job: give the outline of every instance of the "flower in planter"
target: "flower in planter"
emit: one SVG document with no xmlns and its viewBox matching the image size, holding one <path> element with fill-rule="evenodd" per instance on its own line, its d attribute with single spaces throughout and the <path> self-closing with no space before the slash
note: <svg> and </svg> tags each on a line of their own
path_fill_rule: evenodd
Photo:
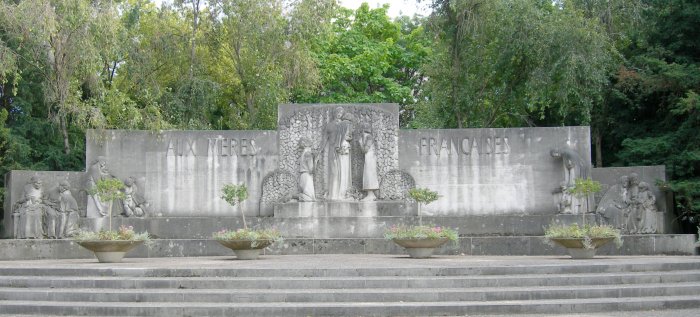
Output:
<svg viewBox="0 0 700 317">
<path fill-rule="evenodd" d="M 445 228 L 438 226 L 411 226 L 401 225 L 397 226 L 395 225 L 386 230 L 384 237 L 389 240 L 398 239 L 441 239 L 445 238 L 451 241 L 456 242 L 458 239 L 458 232 L 450 228 Z"/>
<path fill-rule="evenodd" d="M 150 241 L 150 237 L 148 232 L 137 233 L 134 231 L 132 226 L 127 226 L 123 225 L 117 230 L 102 230 L 97 232 L 87 231 L 79 231 L 77 235 L 74 238 L 74 240 L 79 241 L 89 241 L 93 240 L 112 241 L 116 240 L 137 241 L 143 241 L 148 242 Z"/>
<path fill-rule="evenodd" d="M 244 228 L 234 230 L 222 229 L 213 234 L 213 238 L 216 240 L 251 240 L 249 241 L 268 240 L 274 242 L 281 241 L 282 239 L 280 232 L 276 229 L 259 229 L 255 230 Z"/>
<path fill-rule="evenodd" d="M 572 224 L 567 226 L 563 225 L 550 225 L 545 231 L 545 237 L 550 244 L 553 239 L 582 239 L 584 247 L 588 249 L 592 249 L 596 247 L 592 242 L 595 239 L 600 239 L 613 238 L 615 243 L 618 248 L 622 245 L 621 235 L 619 230 L 609 225 L 585 225 L 581 227 L 577 224 Z"/>
</svg>

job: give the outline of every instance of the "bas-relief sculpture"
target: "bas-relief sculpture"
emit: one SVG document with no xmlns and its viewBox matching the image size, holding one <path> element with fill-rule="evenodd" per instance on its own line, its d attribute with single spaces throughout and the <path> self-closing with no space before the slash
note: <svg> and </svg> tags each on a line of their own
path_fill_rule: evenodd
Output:
<svg viewBox="0 0 700 317">
<path fill-rule="evenodd" d="M 362 187 L 366 194 L 364 201 L 370 201 L 378 199 L 376 198 L 375 191 L 379 189 L 379 183 L 376 166 L 375 144 L 373 135 L 371 129 L 371 125 L 367 124 L 363 124 L 362 129 L 362 136 L 359 141 L 359 145 L 364 153 L 364 158 L 362 182 L 363 186 Z"/>
<path fill-rule="evenodd" d="M 550 151 L 550 156 L 556 159 L 561 159 L 564 173 L 564 181 L 561 182 L 559 187 L 555 189 L 553 193 L 561 196 L 557 205 L 558 213 L 565 214 L 571 214 L 586 213 L 584 200 L 589 198 L 579 198 L 574 196 L 571 192 L 575 185 L 575 179 L 580 178 L 585 179 L 589 177 L 589 164 L 574 150 L 566 148 L 555 148 Z"/>
<path fill-rule="evenodd" d="M 107 167 L 107 163 L 105 157 L 98 157 L 98 159 L 92 164 L 88 170 L 85 190 L 88 194 L 87 209 L 86 218 L 103 218 L 108 216 L 107 204 L 101 200 L 99 196 L 95 194 L 90 194 L 92 188 L 94 188 L 99 180 L 111 178 L 116 178 L 116 176 L 111 175 Z M 136 217 L 143 217 L 147 215 L 147 208 L 149 204 L 139 193 L 137 183 L 135 177 L 129 177 L 122 181 L 124 185 L 123 191 L 124 195 L 124 199 L 114 204 L 117 208 L 121 207 L 122 211 L 118 213 L 113 212 L 113 216 Z"/>
<path fill-rule="evenodd" d="M 442 216 L 477 215 L 507 215 L 514 212 L 526 215 L 535 211 L 549 214 L 558 208 L 561 213 L 579 213 L 582 204 L 569 192 L 576 178 L 588 176 L 588 161 L 582 158 L 587 156 L 588 132 L 584 127 L 522 129 L 402 130 L 402 143 L 399 151 L 398 108 L 379 105 L 288 105 L 283 112 L 281 106 L 278 132 L 263 131 L 256 134 L 249 132 L 243 136 L 218 132 L 205 134 L 191 131 L 171 132 L 164 143 L 141 137 L 144 144 L 155 144 L 154 152 L 163 154 L 166 164 L 157 160 L 145 161 L 137 172 L 124 166 L 117 151 L 132 140 L 112 139 L 113 144 L 92 152 L 95 159 L 86 169 L 84 190 L 92 187 L 99 179 L 117 177 L 111 174 L 139 175 L 125 179 L 125 199 L 114 204 L 123 211 L 112 213 L 126 217 L 148 217 L 152 205 L 143 198 L 146 178 L 140 173 L 149 174 L 148 182 L 159 188 L 173 185 L 173 180 L 155 177 L 174 167 L 179 174 L 192 168 L 190 161 L 205 163 L 213 169 L 201 188 L 216 188 L 218 183 L 231 180 L 229 174 L 222 173 L 223 165 L 238 173 L 243 164 L 250 164 L 250 171 L 256 170 L 261 162 L 269 162 L 259 178 L 244 168 L 249 186 L 262 190 L 254 202 L 259 204 L 260 216 L 272 216 L 271 207 L 295 200 L 323 208 L 327 201 L 360 206 L 366 201 L 409 200 L 407 190 L 416 186 L 430 187 L 440 191 L 444 205 L 436 205 L 433 215 Z M 656 219 L 648 213 L 630 212 L 654 208 L 654 196 L 645 189 L 649 185 L 638 182 L 636 193 L 625 194 L 638 198 L 619 199 L 629 215 L 621 214 L 619 222 L 631 231 L 648 232 Z M 67 201 L 63 206 L 47 205 L 56 211 L 55 227 L 42 208 L 41 233 L 31 229 L 24 230 L 30 236 L 67 236 L 73 229 L 77 214 Z M 88 197 L 86 217 L 106 218 L 106 205 L 96 197 Z M 155 200 L 159 214 L 166 200 L 173 200 L 168 195 Z M 255 142 L 261 135 L 275 137 L 277 142 Z M 559 184 L 559 191 L 552 201 L 551 184 Z M 139 163 L 135 155 L 126 157 L 132 166 Z M 114 134 L 129 137 L 129 130 Z M 29 189 L 26 197 L 37 196 Z M 110 156 L 109 166 L 106 158 L 97 154 Z M 446 208 L 453 208 L 454 212 L 445 213 Z M 399 166 L 399 152 L 404 163 Z M 58 227 L 51 235 L 50 228 Z M 151 145 L 142 145 L 147 151 Z M 481 201 L 466 207 L 472 201 Z M 129 153 L 139 152 L 129 148 Z"/>
<path fill-rule="evenodd" d="M 398 166 L 397 135 L 398 123 L 396 114 L 381 107 L 365 105 L 317 106 L 296 107 L 286 114 L 280 114 L 279 126 L 280 170 L 295 171 L 298 176 L 298 194 L 289 197 L 296 197 L 298 201 L 372 201 L 378 198 L 381 177 Z M 263 185 L 263 195 L 272 189 Z M 298 158 L 294 162 L 290 157 Z M 312 188 L 314 195 L 310 195 Z"/>
<path fill-rule="evenodd" d="M 89 193 L 92 188 L 96 187 L 97 182 L 103 179 L 112 178 L 107 168 L 107 164 L 104 157 L 99 157 L 90 167 L 87 172 L 87 179 L 85 188 Z M 94 194 L 88 194 L 87 211 L 86 218 L 99 218 L 106 217 L 108 212 L 107 209 L 107 205 L 101 201 L 100 197 Z"/>
<path fill-rule="evenodd" d="M 105 218 L 107 213 L 106 206 L 97 196 L 88 195 L 87 204 L 81 207 L 73 194 L 75 191 L 68 180 L 50 181 L 48 185 L 38 176 L 34 175 L 25 183 L 20 197 L 14 204 L 11 215 L 12 219 L 12 231 L 10 237 L 18 239 L 59 239 L 71 237 L 79 231 L 80 217 L 93 218 Z M 112 216 L 137 217 L 143 217 L 147 215 L 148 202 L 139 193 L 136 178 L 130 177 L 124 181 L 124 190 L 125 198 L 120 201 L 115 201 L 114 207 L 121 208 L 121 213 L 115 211 Z M 88 172 L 82 177 L 87 177 L 87 183 L 79 192 L 89 193 L 89 186 L 94 186 L 99 179 L 113 176 L 109 174 L 106 161 L 101 158 L 94 162 Z"/>
<path fill-rule="evenodd" d="M 299 176 L 298 180 L 299 186 L 299 201 L 303 201 L 307 202 L 316 200 L 315 188 L 313 182 L 313 176 L 315 168 L 315 158 L 312 152 L 311 145 L 311 141 L 307 138 L 302 138 L 299 142 L 302 153 L 301 152 L 299 163 Z"/>
<path fill-rule="evenodd" d="M 344 109 L 338 106 L 335 111 L 333 120 L 327 123 L 321 143 L 320 150 L 324 153 L 327 160 L 328 190 L 325 198 L 328 200 L 345 200 L 351 198 L 349 194 L 349 190 L 352 186 L 351 171 L 351 148 L 350 141 L 352 141 L 352 122 L 344 117 Z"/>
<path fill-rule="evenodd" d="M 14 225 L 13 234 L 16 239 L 36 239 L 45 238 L 58 239 L 74 235 L 77 230 L 77 222 L 79 215 L 79 207 L 71 192 L 69 183 L 65 181 L 60 182 L 56 189 L 49 193 L 45 193 L 43 181 L 37 176 L 33 176 L 24 187 L 22 197 L 14 206 L 12 215 Z"/>
<path fill-rule="evenodd" d="M 612 225 L 620 229 L 625 233 L 634 234 L 645 234 L 656 233 L 658 229 L 657 218 L 656 214 L 658 210 L 656 204 L 656 198 L 651 189 L 650 184 L 639 180 L 639 176 L 635 173 L 621 176 L 616 184 L 606 191 L 599 204 L 596 212 L 604 223 Z"/>
<path fill-rule="evenodd" d="M 124 198 L 122 202 L 122 206 L 123 210 L 121 215 L 127 217 L 142 217 L 146 216 L 146 208 L 148 207 L 148 203 L 138 194 L 138 187 L 136 181 L 133 177 L 128 177 L 124 182 Z"/>
</svg>

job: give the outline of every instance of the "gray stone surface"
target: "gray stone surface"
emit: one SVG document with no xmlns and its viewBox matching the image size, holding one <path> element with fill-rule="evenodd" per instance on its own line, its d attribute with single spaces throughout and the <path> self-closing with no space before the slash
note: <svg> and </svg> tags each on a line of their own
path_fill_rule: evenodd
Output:
<svg viewBox="0 0 700 317">
<path fill-rule="evenodd" d="M 307 138 L 311 143 L 317 154 L 317 163 L 314 178 L 314 184 L 317 196 L 328 198 L 329 190 L 329 183 L 331 171 L 336 169 L 332 163 L 335 151 L 331 150 L 329 157 L 329 144 L 338 140 L 327 140 L 335 136 L 334 129 L 336 120 L 343 125 L 349 125 L 352 140 L 349 141 L 351 183 L 348 195 L 355 200 L 363 198 L 363 176 L 365 156 L 358 141 L 362 139 L 362 125 L 368 125 L 374 135 L 375 146 L 374 155 L 376 162 L 376 171 L 380 179 L 389 171 L 398 168 L 398 104 L 283 104 L 279 106 L 278 117 L 280 168 L 289 171 L 298 172 L 300 150 L 298 146 L 300 138 Z M 335 118 L 337 108 L 342 109 L 342 118 Z"/>
<path fill-rule="evenodd" d="M 622 167 L 594 168 L 592 171 L 592 178 L 602 184 L 602 190 L 595 195 L 596 209 L 607 192 L 616 185 L 621 176 L 628 176 L 634 173 L 638 174 L 639 180 L 650 185 L 651 191 L 655 196 L 657 212 L 656 215 L 657 233 L 671 233 L 677 231 L 677 223 L 674 222 L 674 216 L 671 207 L 673 203 L 672 193 L 663 191 L 656 185 L 667 180 L 664 166 L 637 166 L 633 167 Z"/>
<path fill-rule="evenodd" d="M 42 186 L 44 194 L 48 199 L 58 199 L 59 191 L 58 192 L 59 184 L 63 181 L 68 182 L 71 186 L 71 193 L 76 200 L 79 206 L 86 206 L 86 192 L 78 190 L 82 183 L 84 173 L 80 172 L 31 171 L 22 171 L 16 170 L 8 172 L 5 176 L 6 191 L 5 193 L 3 223 L 4 232 L 0 232 L 0 237 L 5 238 L 13 237 L 13 230 L 14 226 L 12 214 L 13 208 L 22 198 L 24 187 L 31 178 L 36 176 L 43 182 Z M 83 217 L 85 214 L 84 207 L 80 212 Z"/>
<path fill-rule="evenodd" d="M 158 133 L 146 131 L 92 130 L 87 133 L 86 163 L 88 168 L 98 157 L 104 157 L 112 174 L 122 179 L 134 177 L 143 181 L 143 195 L 151 204 L 150 209 L 154 212 L 149 217 L 172 216 L 218 216 L 235 215 L 238 211 L 219 198 L 221 187 L 226 183 L 245 183 L 249 190 L 249 198 L 241 205 L 246 215 L 254 216 L 259 215 L 259 206 L 261 183 L 266 174 L 278 167 L 277 131 L 166 131 Z"/>
<path fill-rule="evenodd" d="M 565 248 L 548 245 L 541 236 L 494 236 L 488 237 L 462 236 L 457 243 L 449 243 L 434 252 L 439 255 L 462 255 L 485 256 L 503 255 L 524 256 L 539 256 L 543 255 L 569 257 Z M 264 254 L 290 255 L 307 254 L 405 254 L 404 250 L 390 241 L 380 238 L 286 238 L 281 242 L 277 243 L 265 250 Z M 638 255 L 692 255 L 697 254 L 694 235 L 632 235 L 623 237 L 624 245 L 618 250 L 611 243 L 601 248 L 595 253 L 599 256 Z M 70 240 L 54 240 L 44 239 L 34 240 L 2 239 L 0 243 L 0 261 L 43 259 L 80 259 L 93 258 L 92 253 L 82 248 Z M 156 239 L 150 247 L 140 246 L 127 254 L 126 258 L 143 257 L 181 257 L 234 255 L 231 251 L 213 240 L 207 239 Z"/>
<path fill-rule="evenodd" d="M 550 128 L 403 130 L 399 134 L 399 146 L 400 168 L 408 172 L 414 177 L 417 187 L 427 187 L 440 193 L 441 199 L 423 208 L 426 213 L 437 215 L 489 215 L 542 213 L 553 214 L 557 212 L 558 197 L 552 193 L 567 176 L 561 162 L 550 155 L 550 150 L 556 148 L 568 148 L 577 152 L 585 160 L 590 161 L 590 136 L 588 127 L 557 127 Z"/>
<path fill-rule="evenodd" d="M 696 257 L 629 257 L 611 256 L 576 262 L 559 256 L 532 257 L 436 256 L 429 259 L 410 259 L 403 255 L 307 255 L 281 256 L 267 254 L 257 261 L 237 261 L 231 256 L 190 258 L 128 259 L 121 263 L 101 264 L 94 260 L 0 261 L 0 315 L 39 315 L 200 316 L 415 316 L 450 315 L 454 316 L 500 314 L 562 314 L 583 313 L 599 316 L 613 312 L 638 311 L 645 317 L 652 310 L 662 316 L 670 310 L 700 309 L 700 260 Z"/>
</svg>

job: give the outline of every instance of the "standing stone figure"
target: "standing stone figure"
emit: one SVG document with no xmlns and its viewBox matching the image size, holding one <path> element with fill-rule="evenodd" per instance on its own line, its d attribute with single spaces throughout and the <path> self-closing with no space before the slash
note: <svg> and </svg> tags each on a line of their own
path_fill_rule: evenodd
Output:
<svg viewBox="0 0 700 317">
<path fill-rule="evenodd" d="M 370 125 L 364 125 L 361 138 L 359 141 L 360 146 L 364 155 L 363 182 L 363 188 L 367 193 L 366 197 L 362 200 L 367 201 L 377 200 L 376 199 L 375 191 L 379 189 L 379 184 L 377 172 L 377 159 L 375 153 L 375 142 L 372 134 Z"/>
<path fill-rule="evenodd" d="M 327 185 L 328 189 L 327 200 L 343 200 L 347 199 L 348 190 L 351 188 L 351 184 L 350 143 L 352 139 L 352 127 L 351 122 L 343 119 L 344 112 L 343 108 L 339 107 L 335 109 L 334 119 L 326 125 L 320 149 L 327 153 L 327 170 L 328 180 Z"/>
<path fill-rule="evenodd" d="M 625 220 L 625 227 L 628 233 L 639 233 L 639 214 L 643 211 L 639 199 L 639 187 L 640 181 L 637 173 L 631 173 L 629 176 L 629 183 L 627 197 L 625 198 L 629 205 L 624 214 Z"/>
<path fill-rule="evenodd" d="M 645 182 L 640 182 L 639 187 L 639 192 L 638 196 L 640 209 L 638 215 L 639 218 L 638 233 L 644 233 L 648 234 L 652 233 L 656 233 L 657 228 L 656 213 L 658 210 L 656 206 L 656 200 L 655 196 L 651 190 L 651 186 Z"/>
<path fill-rule="evenodd" d="M 107 168 L 105 159 L 103 157 L 99 157 L 95 163 L 88 169 L 87 175 L 88 179 L 86 185 L 88 190 L 94 188 L 99 180 L 103 179 L 112 178 Z M 87 211 L 86 218 L 99 218 L 106 217 L 108 212 L 106 204 L 96 195 L 89 194 L 87 202 Z"/>
<path fill-rule="evenodd" d="M 73 196 L 70 189 L 70 184 L 66 181 L 59 182 L 58 191 L 58 200 L 55 204 L 55 208 L 59 211 L 60 216 L 58 225 L 57 234 L 58 238 L 71 237 L 78 231 L 79 208 L 77 202 Z"/>
<path fill-rule="evenodd" d="M 311 141 L 307 138 L 301 138 L 299 142 L 299 146 L 302 150 L 299 161 L 299 175 L 298 179 L 299 189 L 299 201 L 315 201 L 315 190 L 313 181 L 313 177 L 315 166 L 315 161 L 311 146 Z"/>
<path fill-rule="evenodd" d="M 42 182 L 37 176 L 33 176 L 24 187 L 22 198 L 16 203 L 12 214 L 14 226 L 13 231 L 15 239 L 37 239 L 43 237 L 43 229 L 42 220 L 45 206 L 43 202 L 43 197 Z"/>
<path fill-rule="evenodd" d="M 563 149 L 553 149 L 550 151 L 550 155 L 555 158 L 561 158 L 563 162 L 565 173 L 565 180 L 568 187 L 573 187 L 575 184 L 575 178 L 582 178 L 584 179 L 588 177 L 588 166 L 576 151 L 566 148 Z"/>
<path fill-rule="evenodd" d="M 123 211 L 123 215 L 127 217 L 141 217 L 145 216 L 145 210 L 148 203 L 145 202 L 137 196 L 138 188 L 133 177 L 128 177 L 124 182 L 124 187 L 123 191 L 125 195 L 122 203 Z"/>
</svg>

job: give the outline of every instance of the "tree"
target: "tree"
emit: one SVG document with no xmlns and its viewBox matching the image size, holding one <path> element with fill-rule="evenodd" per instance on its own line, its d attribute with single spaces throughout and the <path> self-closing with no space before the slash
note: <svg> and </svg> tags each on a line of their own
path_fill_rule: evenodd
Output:
<svg viewBox="0 0 700 317">
<path fill-rule="evenodd" d="M 221 53 L 218 68 L 228 74 L 226 83 L 229 87 L 223 94 L 228 104 L 220 106 L 228 116 L 228 126 L 234 128 L 272 129 L 276 126 L 276 110 L 278 104 L 289 100 L 290 92 L 299 87 L 308 87 L 313 85 L 316 64 L 309 63 L 308 50 L 313 35 L 324 32 L 322 27 L 311 27 L 312 23 L 323 23 L 330 20 L 330 13 L 334 6 L 335 1 L 294 1 L 290 16 L 283 13 L 283 1 L 278 0 L 258 1 L 251 0 L 235 1 L 225 0 L 222 6 Z M 295 29 L 293 33 L 288 29 Z"/>
<path fill-rule="evenodd" d="M 39 0 L 26 0 L 18 3 L 4 2 L 0 3 L 0 12 L 6 32 L 19 42 L 13 53 L 35 70 L 41 79 L 49 119 L 57 123 L 62 134 L 65 154 L 70 154 L 71 148 L 68 132 L 70 114 L 80 112 L 76 86 L 79 78 L 95 66 L 98 59 L 91 32 L 99 12 L 100 3 L 83 0 L 65 0 L 61 1 Z"/>
<path fill-rule="evenodd" d="M 457 1 L 434 1 L 435 10 L 428 23 L 437 41 L 436 51 L 425 71 L 430 79 L 426 88 L 426 101 L 418 107 L 420 117 L 412 126 L 423 127 L 438 124 L 442 127 L 498 127 L 532 125 L 549 117 L 549 124 L 563 124 L 572 118 L 581 123 L 589 122 L 591 109 L 595 103 L 600 101 L 612 64 L 613 47 L 597 20 L 584 18 L 575 8 L 554 6 L 550 1 L 536 0 L 461 0 Z"/>
<path fill-rule="evenodd" d="M 610 101 L 610 118 L 612 129 L 604 134 L 604 153 L 609 153 L 606 160 L 615 165 L 665 165 L 670 182 L 661 186 L 675 193 L 675 206 L 679 218 L 686 227 L 686 232 L 695 232 L 696 225 L 700 220 L 700 143 L 700 137 L 697 132 L 700 127 L 700 98 L 697 93 L 700 89 L 700 48 L 697 44 L 697 26 L 700 21 L 700 4 L 694 1 L 680 0 L 665 1 L 649 1 L 649 7 L 644 10 L 645 25 L 634 33 L 633 42 L 626 51 L 626 63 L 617 71 Z"/>
<path fill-rule="evenodd" d="M 295 100 L 305 102 L 321 102 L 332 103 L 363 102 L 368 103 L 391 102 L 401 104 L 404 119 L 410 118 L 410 114 L 403 110 L 412 110 L 426 77 L 419 70 L 429 51 L 430 41 L 425 35 L 419 19 L 404 17 L 392 22 L 387 15 L 388 6 L 372 9 L 365 3 L 356 10 L 341 8 L 336 12 L 331 35 L 316 47 L 315 52 L 321 75 L 321 87 L 316 91 L 312 91 L 305 95 L 296 95 Z"/>
</svg>

